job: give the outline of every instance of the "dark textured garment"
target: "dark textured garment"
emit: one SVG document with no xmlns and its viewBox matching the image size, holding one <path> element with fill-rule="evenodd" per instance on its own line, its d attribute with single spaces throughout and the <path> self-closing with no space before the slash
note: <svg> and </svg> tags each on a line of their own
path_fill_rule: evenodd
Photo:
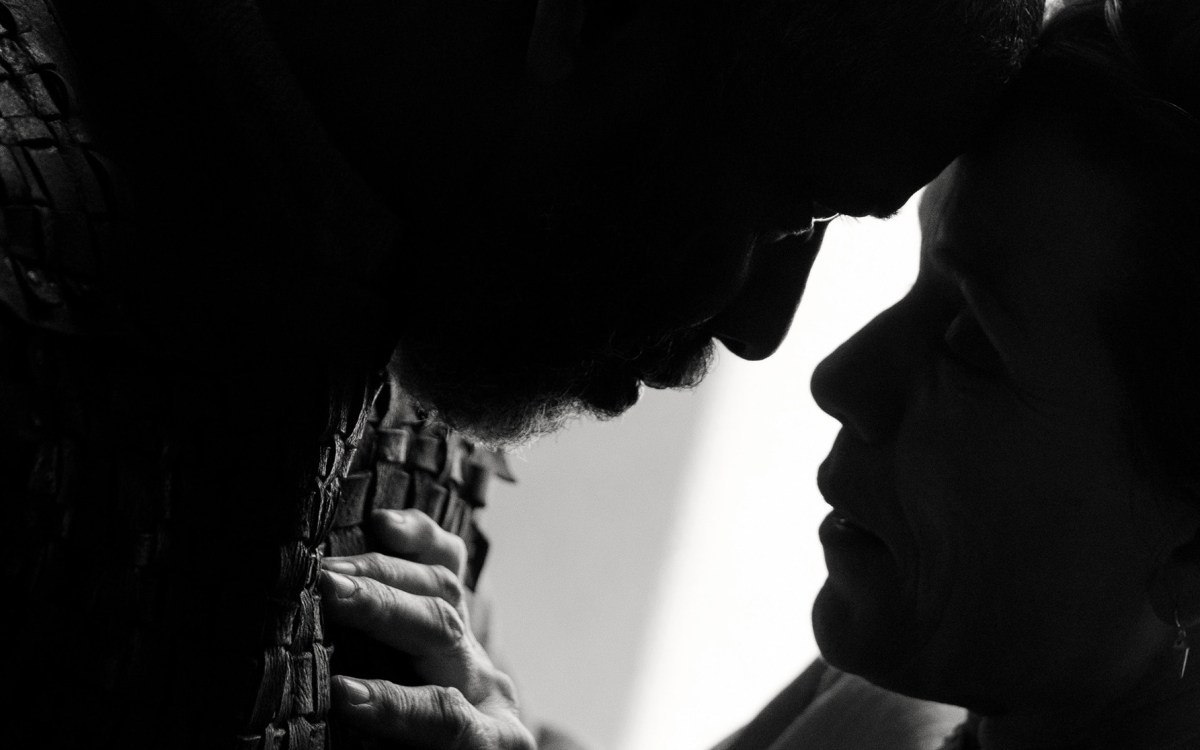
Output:
<svg viewBox="0 0 1200 750">
<path fill-rule="evenodd" d="M 819 657 L 766 705 L 753 720 L 717 746 L 717 750 L 979 750 L 967 738 L 960 726 L 967 715 L 966 709 L 910 698 L 881 688 L 858 676 L 840 671 Z"/>
<path fill-rule="evenodd" d="M 380 273 L 370 254 L 394 241 L 387 224 L 333 211 L 343 200 L 360 207 L 352 181 L 338 179 L 324 217 L 304 206 L 324 193 L 285 176 L 302 168 L 320 179 L 341 174 L 336 154 L 310 148 L 300 168 L 273 151 L 307 143 L 301 118 L 280 145 L 264 145 L 272 113 L 246 112 L 256 86 L 275 92 L 269 56 L 258 79 L 229 83 L 238 50 L 261 50 L 253 20 L 239 26 L 215 11 L 213 25 L 236 25 L 235 43 L 223 49 L 186 15 L 228 5 L 244 11 L 253 3 L 0 0 L 0 509 L 5 539 L 4 747 L 325 748 L 329 742 L 330 635 L 323 627 L 316 584 L 321 554 L 361 551 L 370 542 L 358 526 L 372 508 L 419 504 L 482 549 L 470 516 L 498 459 L 423 421 L 384 373 L 394 337 L 387 305 L 361 279 Z"/>
</svg>

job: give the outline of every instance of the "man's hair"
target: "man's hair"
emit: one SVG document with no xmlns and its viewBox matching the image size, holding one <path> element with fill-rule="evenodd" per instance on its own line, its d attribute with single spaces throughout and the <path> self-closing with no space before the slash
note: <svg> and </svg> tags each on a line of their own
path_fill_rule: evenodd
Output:
<svg viewBox="0 0 1200 750">
<path fill-rule="evenodd" d="M 775 0 L 749 12 L 737 10 L 743 3 L 731 3 L 729 24 L 756 30 L 751 33 L 783 35 L 785 44 L 776 44 L 778 38 L 750 40 L 735 34 L 730 37 L 744 49 L 772 49 L 789 56 L 789 71 L 799 90 L 819 108 L 822 102 L 866 103 L 874 99 L 886 99 L 911 90 L 910 75 L 937 79 L 930 89 L 956 93 L 974 91 L 979 107 L 962 106 L 961 97 L 935 114 L 974 123 L 990 117 L 1000 89 L 1013 77 L 1031 48 L 1042 23 L 1044 0 L 817 0 L 797 3 L 793 0 Z M 755 74 L 753 60 L 749 76 Z"/>
<path fill-rule="evenodd" d="M 1015 106 L 1053 112 L 1094 162 L 1130 187 L 1128 248 L 1119 277 L 1110 280 L 1104 329 L 1131 399 L 1130 429 L 1145 470 L 1163 477 L 1177 487 L 1200 489 L 1200 383 L 1195 364 L 1200 355 L 1200 119 L 1200 4 L 1193 0 L 1082 0 L 1066 3 L 1051 17 L 1022 77 L 1010 93 Z"/>
<path fill-rule="evenodd" d="M 582 145 L 559 174 L 529 190 L 513 189 L 489 161 L 473 175 L 425 161 L 418 147 L 409 156 L 423 168 L 371 179 L 405 222 L 404 292 L 398 312 L 404 326 L 397 366 L 407 389 L 441 419 L 486 440 L 520 439 L 580 412 L 605 417 L 621 413 L 636 401 L 641 387 L 687 387 L 699 382 L 712 355 L 711 330 L 679 318 L 678 308 L 697 294 L 697 269 L 720 268 L 738 250 L 722 211 L 741 212 L 744 207 L 708 183 L 726 170 L 741 175 L 747 162 L 802 165 L 821 141 L 789 130 L 783 138 L 761 138 L 753 126 L 803 129 L 808 121 L 833 122 L 832 130 L 857 128 L 848 148 L 877 133 L 924 134 L 952 131 L 962 142 L 946 146 L 945 162 L 990 111 L 1041 20 L 1041 0 L 724 0 L 718 3 L 655 0 L 650 18 L 686 25 L 679 59 L 687 62 L 673 91 L 632 122 Z M 598 3 L 575 73 L 584 84 L 600 80 L 605 53 L 590 59 L 585 48 L 633 17 L 634 2 Z M 799 154 L 758 153 L 754 143 L 794 147 Z M 898 112 L 903 121 L 879 125 L 878 112 Z M 764 170 L 770 180 L 788 180 L 775 168 Z M 433 189 L 410 175 L 439 181 Z M 826 89 L 837 95 L 832 102 L 820 101 Z M 913 91 L 938 93 L 936 103 Z M 942 121 L 956 126 L 931 130 Z"/>
<path fill-rule="evenodd" d="M 957 62 L 951 71 L 992 83 L 1005 83 L 1016 72 L 1030 48 L 1043 16 L 1043 0 L 926 0 L 922 2 L 867 0 L 841 0 L 837 2 L 803 2 L 786 31 L 796 44 L 813 50 L 813 57 L 823 61 L 819 74 L 832 77 L 869 74 L 873 78 L 883 77 L 888 70 L 903 69 L 906 59 L 882 55 L 838 55 L 837 50 L 850 51 L 864 44 L 878 43 L 886 38 L 898 48 L 914 54 L 932 54 L 951 58 Z M 865 60 L 887 67 L 874 70 L 855 68 Z M 791 0 L 777 0 L 776 7 L 793 7 L 798 5 Z M 901 29 L 909 29 L 909 34 L 895 33 Z"/>
</svg>

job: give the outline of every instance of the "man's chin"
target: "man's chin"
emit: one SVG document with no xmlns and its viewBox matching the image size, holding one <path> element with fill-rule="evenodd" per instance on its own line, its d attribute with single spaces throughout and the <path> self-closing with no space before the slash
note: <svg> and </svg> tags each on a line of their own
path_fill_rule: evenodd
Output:
<svg viewBox="0 0 1200 750">
<path fill-rule="evenodd" d="M 482 444 L 497 448 L 516 447 L 559 430 L 569 423 L 581 418 L 604 420 L 618 417 L 636 404 L 645 386 L 660 389 L 690 388 L 698 384 L 706 372 L 711 350 L 710 346 L 689 366 L 667 376 L 663 373 L 634 375 L 625 368 L 616 368 L 603 372 L 592 370 L 568 383 L 532 391 L 521 386 L 534 380 L 517 378 L 509 390 L 494 384 L 482 387 L 473 384 L 457 388 L 447 388 L 433 379 L 407 377 L 401 372 L 402 383 L 419 405 L 433 417 L 447 426 Z"/>
<path fill-rule="evenodd" d="M 645 385 L 655 388 L 690 388 L 701 382 L 712 360 L 714 347 L 708 335 L 697 331 L 684 331 L 637 345 L 611 346 L 600 351 L 574 347 L 551 352 L 547 347 L 495 348 L 486 357 L 479 354 L 486 346 L 463 341 L 459 347 L 422 349 L 399 347 L 391 363 L 405 390 L 421 407 L 444 424 L 484 444 L 498 447 L 520 445 L 557 430 L 578 417 L 609 419 L 620 415 L 636 404 Z"/>
<path fill-rule="evenodd" d="M 479 444 L 493 448 L 515 448 L 526 444 L 540 437 L 557 431 L 571 421 L 587 413 L 582 407 L 574 403 L 553 401 L 480 408 L 475 401 L 464 403 L 456 396 L 416 395 L 417 402 L 432 418 Z"/>
<path fill-rule="evenodd" d="M 435 379 L 431 382 L 401 371 L 401 382 L 421 408 L 434 419 L 479 443 L 494 448 L 517 447 L 558 430 L 578 418 L 590 417 L 603 420 L 618 416 L 635 404 L 640 393 L 641 382 L 631 378 L 620 384 L 609 382 L 605 388 L 599 389 L 593 384 L 592 392 L 579 396 L 566 389 L 549 389 L 530 393 L 519 387 L 508 389 L 498 388 L 495 383 L 478 387 L 474 384 L 449 389 Z"/>
</svg>

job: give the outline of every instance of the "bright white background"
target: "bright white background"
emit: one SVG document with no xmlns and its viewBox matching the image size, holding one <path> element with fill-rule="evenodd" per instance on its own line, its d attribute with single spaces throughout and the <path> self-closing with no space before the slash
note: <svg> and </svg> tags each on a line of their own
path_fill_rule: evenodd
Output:
<svg viewBox="0 0 1200 750">
<path fill-rule="evenodd" d="M 748 364 L 724 352 L 706 382 L 694 392 L 648 392 L 627 417 L 608 423 L 582 422 L 517 454 L 512 462 L 520 484 L 496 488 L 483 520 L 493 546 L 482 584 L 496 599 L 500 644 L 530 710 L 605 750 L 703 750 L 745 722 L 816 655 L 808 613 L 825 574 L 816 528 L 828 509 L 815 488 L 815 474 L 839 426 L 815 407 L 808 386 L 814 366 L 838 344 L 905 292 L 915 277 L 919 241 L 914 201 L 889 221 L 840 219 L 830 229 L 787 343 L 768 361 Z"/>
</svg>

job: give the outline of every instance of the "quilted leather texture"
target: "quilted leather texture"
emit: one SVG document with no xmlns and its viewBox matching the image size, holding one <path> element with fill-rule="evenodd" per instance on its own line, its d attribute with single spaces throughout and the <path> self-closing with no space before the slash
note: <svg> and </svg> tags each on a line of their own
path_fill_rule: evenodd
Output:
<svg viewBox="0 0 1200 750">
<path fill-rule="evenodd" d="M 255 369 L 224 371 L 161 349 L 161 337 L 125 295 L 128 260 L 149 257 L 142 195 L 106 139 L 112 123 L 96 120 L 57 15 L 45 0 L 0 0 L 0 512 L 9 547 L 2 570 L 11 610 L 4 620 L 4 703 L 11 711 L 4 735 L 16 747 L 329 748 L 330 663 L 371 655 L 371 646 L 325 628 L 316 586 L 321 555 L 360 552 L 372 543 L 361 524 L 373 508 L 420 507 L 469 541 L 474 578 L 487 548 L 474 520 L 491 476 L 508 474 L 502 459 L 425 420 L 383 371 L 306 372 L 247 359 Z"/>
</svg>

